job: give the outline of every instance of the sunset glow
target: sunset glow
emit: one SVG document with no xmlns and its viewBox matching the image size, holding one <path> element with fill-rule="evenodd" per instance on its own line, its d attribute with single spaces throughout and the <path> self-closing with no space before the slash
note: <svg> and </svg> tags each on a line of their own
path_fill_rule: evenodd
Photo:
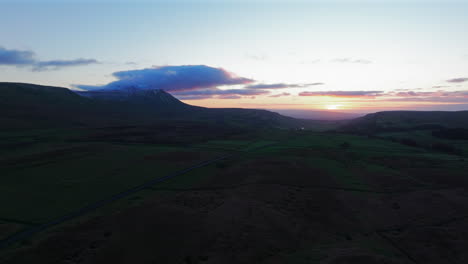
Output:
<svg viewBox="0 0 468 264">
<path fill-rule="evenodd" d="M 330 110 L 336 110 L 341 108 L 342 106 L 343 105 L 335 104 L 330 104 L 332 105 L 327 105 L 326 104 L 325 109 Z"/>
<path fill-rule="evenodd" d="M 0 44 L 0 55 L 5 54 L 5 61 L 0 63 L 2 70 L 0 81 L 27 82 L 81 89 L 124 89 L 128 86 L 144 89 L 163 89 L 187 103 L 207 107 L 252 107 L 264 109 L 297 109 L 372 112 L 388 109 L 429 110 L 460 110 L 468 108 L 468 36 L 465 31 L 468 26 L 468 4 L 461 1 L 434 1 L 429 4 L 417 1 L 413 3 L 386 1 L 353 1 L 349 3 L 335 1 L 308 1 L 276 2 L 269 6 L 253 0 L 248 6 L 241 1 L 210 1 L 138 2 L 122 1 L 121 5 L 55 4 L 51 7 L 33 2 L 27 5 L 3 4 L 0 23 L 22 25 L 24 21 L 35 21 L 30 27 L 17 27 L 13 34 L 8 27 L 0 28 L 1 36 L 17 35 Z M 43 45 L 40 38 L 56 40 L 55 45 Z M 104 19 L 102 13 L 113 13 Z M 87 23 L 78 23 L 85 16 Z"/>
</svg>

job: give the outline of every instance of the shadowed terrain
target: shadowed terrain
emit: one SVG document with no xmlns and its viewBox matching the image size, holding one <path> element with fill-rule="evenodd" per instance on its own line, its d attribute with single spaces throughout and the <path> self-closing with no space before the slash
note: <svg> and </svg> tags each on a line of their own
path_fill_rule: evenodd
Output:
<svg viewBox="0 0 468 264">
<path fill-rule="evenodd" d="M 156 106 L 161 92 L 124 99 L 84 97 L 62 88 L 45 88 L 21 84 L 1 84 L 8 93 L 2 93 L 2 108 L 10 114 L 1 117 L 6 128 L 1 131 L 0 188 L 0 262 L 5 263 L 330 263 L 336 264 L 355 263 L 466 263 L 468 242 L 468 177 L 467 141 L 464 137 L 464 112 L 445 113 L 432 119 L 424 113 L 378 113 L 345 123 L 296 120 L 266 111 L 243 109 L 207 109 L 176 103 L 173 117 L 161 114 L 173 107 Z M 32 233 L 27 232 L 67 216 L 74 216 Z M 380 129 L 381 119 L 392 123 L 392 130 Z M 142 108 L 125 111 L 118 106 L 134 104 Z M 170 95 L 163 93 L 164 102 L 171 102 Z M 44 102 L 50 102 L 46 108 L 39 107 Z M 40 116 L 47 116 L 49 120 L 38 120 Z M 121 193 L 118 199 L 107 199 Z"/>
</svg>

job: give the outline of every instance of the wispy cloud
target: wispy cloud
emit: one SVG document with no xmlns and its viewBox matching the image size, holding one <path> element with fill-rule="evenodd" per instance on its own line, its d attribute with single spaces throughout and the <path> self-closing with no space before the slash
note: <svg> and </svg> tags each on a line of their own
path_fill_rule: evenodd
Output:
<svg viewBox="0 0 468 264">
<path fill-rule="evenodd" d="M 371 61 L 366 59 L 362 59 L 344 58 L 338 58 L 331 60 L 331 62 L 338 63 L 347 63 L 364 64 L 369 64 L 374 63 Z"/>
<path fill-rule="evenodd" d="M 268 56 L 266 54 L 260 53 L 256 54 L 252 54 L 248 53 L 250 54 L 245 54 L 245 56 L 249 59 L 259 61 L 263 61 L 268 60 Z"/>
<path fill-rule="evenodd" d="M 266 84 L 259 84 L 249 85 L 244 88 L 251 89 L 276 89 L 295 88 L 301 88 L 313 86 L 324 85 L 324 83 L 318 82 L 314 83 L 302 84 L 288 84 L 284 83 Z"/>
<path fill-rule="evenodd" d="M 353 97 L 351 98 L 358 97 L 373 97 L 381 95 L 384 91 L 307 91 L 297 94 L 300 96 L 320 96 L 341 97 Z"/>
<path fill-rule="evenodd" d="M 277 98 L 278 97 L 290 96 L 290 93 L 279 93 L 281 94 L 270 95 L 269 97 Z"/>
<path fill-rule="evenodd" d="M 238 99 L 242 98 L 242 96 L 236 95 L 221 95 L 216 98 L 218 99 Z"/>
<path fill-rule="evenodd" d="M 35 56 L 34 52 L 30 51 L 10 50 L 4 48 L 0 46 L 0 65 L 21 66 L 33 64 L 35 63 L 34 54 Z"/>
<path fill-rule="evenodd" d="M 70 60 L 56 60 L 42 61 L 35 59 L 35 54 L 33 51 L 8 49 L 0 47 L 0 65 L 13 66 L 19 67 L 30 66 L 31 70 L 35 71 L 56 70 L 65 67 L 80 66 L 100 63 L 94 59 L 84 59 L 82 58 Z"/>
<path fill-rule="evenodd" d="M 67 60 L 61 60 L 41 61 L 34 64 L 33 69 L 34 71 L 55 70 L 65 67 L 79 66 L 83 66 L 91 64 L 96 64 L 100 63 L 97 60 L 93 59 L 87 59 L 79 58 L 81 59 Z"/>
<path fill-rule="evenodd" d="M 468 103 L 468 90 L 452 91 L 439 90 L 437 91 L 407 91 L 403 92 L 395 90 L 380 95 L 379 100 L 391 102 L 424 102 L 438 104 L 442 103 L 447 104 Z"/>
<path fill-rule="evenodd" d="M 467 82 L 468 80 L 468 78 L 455 78 L 447 80 L 447 82 L 452 83 L 460 83 Z"/>
<path fill-rule="evenodd" d="M 463 90 L 461 91 L 450 91 L 438 90 L 440 91 L 427 92 L 423 92 L 419 91 L 415 92 L 414 91 L 402 92 L 390 92 L 385 94 L 386 96 L 407 97 L 467 97 L 468 99 L 468 91 Z"/>
<path fill-rule="evenodd" d="M 249 96 L 262 95 L 270 93 L 269 91 L 263 90 L 258 90 L 236 89 L 224 89 L 214 88 L 212 89 L 205 89 L 193 90 L 177 91 L 173 91 L 171 94 L 184 96 L 185 95 L 244 95 Z"/>
<path fill-rule="evenodd" d="M 172 91 L 171 94 L 180 99 L 185 100 L 192 100 L 213 98 L 216 99 L 238 99 L 242 98 L 268 94 L 271 92 L 264 90 L 259 90 L 237 89 L 225 89 L 213 88 L 211 89 L 200 89 L 194 90 L 176 91 Z"/>
</svg>

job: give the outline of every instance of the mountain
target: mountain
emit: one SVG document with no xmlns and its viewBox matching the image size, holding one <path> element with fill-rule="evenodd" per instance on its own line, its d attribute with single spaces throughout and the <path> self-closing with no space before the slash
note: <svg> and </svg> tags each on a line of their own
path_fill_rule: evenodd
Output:
<svg viewBox="0 0 468 264">
<path fill-rule="evenodd" d="M 158 89 L 146 90 L 126 89 L 128 90 L 108 90 L 86 91 L 77 91 L 76 93 L 85 97 L 110 102 L 119 102 L 131 105 L 133 109 L 138 109 L 153 113 L 162 114 L 166 117 L 204 121 L 213 121 L 222 124 L 245 127 L 247 126 L 254 127 L 300 127 L 307 126 L 307 121 L 302 121 L 290 117 L 284 116 L 272 111 L 255 109 L 231 108 L 208 108 L 189 105 L 182 102 L 163 90 Z"/>
<path fill-rule="evenodd" d="M 19 127 L 24 128 L 32 127 L 69 126 L 99 126 L 122 125 L 148 123 L 164 120 L 184 120 L 206 122 L 239 127 L 272 127 L 295 128 L 303 127 L 308 125 L 307 121 L 284 116 L 277 113 L 265 110 L 229 108 L 207 108 L 189 105 L 182 102 L 163 90 L 153 90 L 137 91 L 133 90 L 121 91 L 74 91 L 64 88 L 21 83 L 0 83 L 0 109 L 3 113 L 0 119 L 0 127 L 7 128 Z"/>
<path fill-rule="evenodd" d="M 391 131 L 399 131 L 421 129 L 459 128 L 468 128 L 468 111 L 457 111 L 453 112 L 447 111 L 385 111 L 369 114 L 352 120 L 345 125 L 341 127 L 341 130 L 349 132 L 366 133 L 373 133 Z"/>
<path fill-rule="evenodd" d="M 4 82 L 0 84 L 0 110 L 2 114 L 0 117 L 0 127 L 4 128 L 23 127 L 52 126 L 75 125 L 80 125 L 83 115 L 95 107 L 95 104 L 90 100 L 81 96 L 66 88 L 55 87 L 21 83 L 6 83 Z M 86 119 L 93 119 L 91 115 Z"/>
<path fill-rule="evenodd" d="M 197 107 L 186 104 L 182 102 L 163 90 L 159 89 L 147 90 L 130 90 L 107 90 L 85 91 L 75 91 L 76 94 L 89 98 L 96 99 L 118 102 L 136 103 L 142 105 L 151 105 L 155 109 L 160 109 L 158 110 L 167 109 L 175 110 L 186 109 L 192 109 Z"/>
</svg>

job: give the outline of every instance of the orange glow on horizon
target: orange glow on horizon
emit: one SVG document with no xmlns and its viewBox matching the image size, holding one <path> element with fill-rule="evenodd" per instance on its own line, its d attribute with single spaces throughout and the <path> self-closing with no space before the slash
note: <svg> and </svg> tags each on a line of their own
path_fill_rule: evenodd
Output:
<svg viewBox="0 0 468 264">
<path fill-rule="evenodd" d="M 268 109 L 272 110 L 277 109 L 293 109 L 302 110 L 325 111 L 332 111 L 356 113 L 368 113 L 382 111 L 407 110 L 422 110 L 439 105 L 454 105 L 457 103 L 447 102 L 423 101 L 395 101 L 390 98 L 350 98 L 322 96 L 307 97 L 303 96 L 289 96 L 277 98 L 273 98 L 265 96 L 259 96 L 255 97 L 247 97 L 239 99 L 220 99 L 212 98 L 200 100 L 184 100 L 185 103 L 197 106 L 213 108 L 241 108 Z"/>
<path fill-rule="evenodd" d="M 340 104 L 327 104 L 329 105 L 325 105 L 325 109 L 330 110 L 338 110 L 342 108 L 342 105 Z"/>
</svg>

